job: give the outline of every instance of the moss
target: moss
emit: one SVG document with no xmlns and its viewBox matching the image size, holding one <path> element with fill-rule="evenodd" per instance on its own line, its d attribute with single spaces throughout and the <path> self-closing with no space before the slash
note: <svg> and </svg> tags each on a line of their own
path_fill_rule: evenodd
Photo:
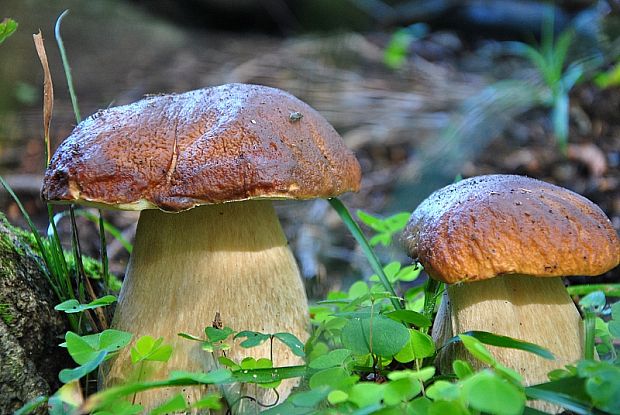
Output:
<svg viewBox="0 0 620 415">
<path fill-rule="evenodd" d="M 33 255 L 41 257 L 41 252 L 35 236 L 31 231 L 14 226 L 9 223 L 4 214 L 0 211 L 0 228 L 4 227 L 9 232 L 0 232 L 0 253 L 13 253 L 18 256 Z M 83 267 L 86 275 L 89 279 L 99 280 L 103 275 L 103 268 L 101 262 L 97 259 L 87 256 L 82 256 Z M 76 275 L 76 267 L 74 255 L 71 251 L 64 251 L 65 259 L 71 275 Z M 116 277 L 112 276 L 110 282 L 112 289 L 120 289 L 120 282 Z M 3 261 L 11 261 L 14 256 L 13 255 L 0 255 Z M 47 239 L 41 238 L 45 246 L 49 243 Z M 10 267 L 11 264 L 6 263 L 5 266 Z M 41 265 L 44 262 L 40 261 Z"/>
<path fill-rule="evenodd" d="M 15 316 L 11 313 L 11 309 L 9 304 L 0 304 L 0 318 L 5 324 L 9 325 L 15 320 Z"/>
</svg>

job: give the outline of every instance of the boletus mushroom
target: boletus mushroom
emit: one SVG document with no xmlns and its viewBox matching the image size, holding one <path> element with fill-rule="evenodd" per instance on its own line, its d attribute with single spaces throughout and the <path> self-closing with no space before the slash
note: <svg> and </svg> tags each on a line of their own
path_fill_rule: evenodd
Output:
<svg viewBox="0 0 620 415">
<path fill-rule="evenodd" d="M 175 349 L 167 364 L 153 365 L 148 377 L 155 379 L 166 378 L 169 370 L 206 371 L 214 368 L 209 354 L 201 350 L 200 344 L 176 336 L 181 332 L 200 335 L 218 313 L 224 326 L 267 333 L 288 332 L 305 341 L 308 336 L 309 322 L 307 300 L 297 266 L 270 200 L 327 198 L 360 188 L 360 167 L 355 157 L 332 126 L 313 108 L 284 91 L 259 85 L 230 84 L 179 94 L 150 96 L 132 104 L 102 110 L 80 123 L 56 151 L 45 175 L 42 195 L 45 201 L 141 211 L 132 252 L 112 324 L 114 328 L 131 332 L 135 338 L 145 335 L 162 338 Z M 105 387 L 125 382 L 132 372 L 129 348 L 125 348 L 102 372 Z M 158 390 L 139 394 L 135 401 L 149 410 L 179 392 Z M 233 359 L 270 357 L 270 345 L 267 341 L 263 346 L 246 350 L 235 345 L 226 355 Z M 301 360 L 286 347 L 274 341 L 274 365 L 297 365 Z M 204 391 L 197 387 L 183 389 L 188 401 L 198 400 Z M 279 389 L 282 400 L 295 382 L 284 382 Z M 263 395 L 257 399 L 270 400 Z"/>
<path fill-rule="evenodd" d="M 412 214 L 403 236 L 410 256 L 420 262 L 429 276 L 447 284 L 447 293 L 443 298 L 432 334 L 439 346 L 452 336 L 470 330 L 482 330 L 535 343 L 549 349 L 557 358 L 551 361 L 523 351 L 505 348 L 490 348 L 498 361 L 518 371 L 528 385 L 546 381 L 549 371 L 582 358 L 584 343 L 580 315 L 564 286 L 561 276 L 596 276 L 616 267 L 620 260 L 620 243 L 615 229 L 600 208 L 585 198 L 571 191 L 542 181 L 515 175 L 487 175 L 467 179 L 438 190 L 421 203 Z M 450 371 L 452 361 L 457 358 L 465 359 L 478 366 L 460 346 L 448 345 L 439 355 L 441 370 Z"/>
</svg>

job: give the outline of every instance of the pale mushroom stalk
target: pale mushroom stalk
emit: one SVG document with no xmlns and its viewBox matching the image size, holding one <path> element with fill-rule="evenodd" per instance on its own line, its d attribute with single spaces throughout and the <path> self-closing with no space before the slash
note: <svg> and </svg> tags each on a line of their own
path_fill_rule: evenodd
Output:
<svg viewBox="0 0 620 415">
<path fill-rule="evenodd" d="M 267 333 L 286 332 L 294 334 L 302 341 L 307 340 L 309 324 L 305 294 L 296 263 L 270 201 L 255 200 L 202 206 L 175 215 L 157 210 L 146 210 L 141 213 L 134 246 L 113 322 L 114 328 L 130 331 L 137 337 L 143 335 L 160 336 L 175 349 L 168 364 L 148 363 L 148 372 L 140 375 L 148 379 L 165 379 L 170 369 L 200 372 L 212 370 L 215 366 L 210 354 L 202 350 L 199 343 L 176 336 L 180 331 L 202 337 L 204 328 L 211 325 L 216 313 L 220 314 L 223 324 L 237 330 L 250 330 Z M 125 383 L 128 376 L 136 376 L 136 367 L 132 365 L 129 350 L 125 350 L 108 365 L 104 378 L 107 385 Z M 179 390 L 157 390 L 139 394 L 134 402 L 149 408 L 173 396 Z M 285 345 L 275 342 L 273 351 L 274 365 L 282 366 L 302 364 L 302 359 L 294 355 Z M 271 358 L 270 343 L 249 349 L 233 348 L 227 355 L 234 360 L 240 360 L 244 357 Z M 200 388 L 184 388 L 183 392 L 189 402 L 198 400 L 203 392 Z M 266 390 L 258 399 L 270 403 L 276 398 Z M 286 395 L 294 382 L 289 381 L 278 390 Z"/>
<path fill-rule="evenodd" d="M 434 323 L 433 336 L 441 346 L 449 337 L 471 330 L 482 330 L 538 344 L 550 350 L 557 358 L 551 361 L 523 351 L 494 347 L 492 352 L 500 363 L 515 370 L 523 376 L 526 385 L 546 382 L 548 372 L 574 362 L 583 356 L 584 342 L 581 318 L 560 277 L 574 275 L 597 276 L 617 266 L 620 261 L 620 241 L 611 223 L 598 206 L 582 196 L 563 188 L 534 179 L 513 175 L 490 175 L 470 178 L 435 191 L 415 209 L 403 234 L 410 256 L 423 264 L 429 276 L 447 284 L 447 290 Z M 467 360 L 479 368 L 482 364 L 467 354 L 461 345 L 448 345 L 439 355 L 441 371 L 452 372 L 452 361 L 458 358 Z M 558 408 L 538 404 L 538 408 L 553 411 Z"/>
<path fill-rule="evenodd" d="M 546 381 L 548 372 L 568 364 L 572 364 L 583 356 L 583 329 L 580 315 L 564 286 L 561 278 L 540 278 L 518 275 L 506 275 L 501 278 L 495 278 L 469 283 L 448 285 L 436 318 L 437 325 L 433 328 L 433 336 L 439 346 L 444 344 L 446 340 L 460 333 L 472 330 L 485 331 L 503 335 L 537 344 L 552 351 L 556 360 L 548 360 L 528 352 L 507 348 L 489 346 L 498 361 L 508 364 L 522 375 L 526 384 L 530 385 Z M 448 345 L 438 356 L 442 372 L 451 371 L 451 364 L 456 359 L 470 360 L 475 367 L 483 367 L 481 362 L 469 359 L 463 347 L 459 345 Z"/>
</svg>

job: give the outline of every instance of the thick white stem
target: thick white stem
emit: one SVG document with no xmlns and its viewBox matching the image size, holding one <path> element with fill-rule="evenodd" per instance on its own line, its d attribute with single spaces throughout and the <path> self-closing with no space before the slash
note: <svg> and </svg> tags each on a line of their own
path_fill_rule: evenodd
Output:
<svg viewBox="0 0 620 415">
<path fill-rule="evenodd" d="M 238 331 L 249 330 L 268 333 L 287 332 L 294 334 L 303 341 L 307 339 L 309 326 L 307 301 L 297 266 L 270 201 L 245 201 L 199 207 L 176 215 L 150 209 L 141 213 L 134 245 L 113 323 L 114 328 L 131 332 L 135 339 L 144 335 L 163 337 L 165 342 L 173 346 L 174 352 L 168 363 L 150 362 L 143 378 L 158 379 L 167 378 L 169 370 L 206 371 L 214 368 L 212 356 L 202 350 L 199 343 L 181 338 L 176 333 L 184 332 L 203 337 L 205 327 L 211 326 L 216 314 L 220 314 L 223 325 Z M 127 348 L 104 369 L 103 376 L 107 386 L 125 382 L 136 374 Z M 270 358 L 270 346 L 267 342 L 259 347 L 248 349 L 235 345 L 226 355 L 234 360 L 240 360 L 246 356 Z M 151 409 L 180 391 L 156 391 L 139 394 L 135 402 Z M 295 365 L 303 362 L 287 348 L 274 341 L 274 365 Z M 187 401 L 196 401 L 204 391 L 194 387 L 183 389 Z M 279 389 L 281 396 L 288 394 L 294 382 L 285 382 Z M 257 398 L 268 400 L 264 395 Z"/>
<path fill-rule="evenodd" d="M 477 282 L 449 285 L 440 307 L 433 330 L 433 336 L 439 346 L 452 336 L 470 330 L 482 330 L 523 340 L 540 345 L 548 349 L 556 356 L 556 360 L 547 360 L 527 352 L 505 348 L 488 346 L 499 362 L 515 370 L 522 375 L 526 384 L 530 385 L 547 381 L 547 372 L 575 362 L 583 356 L 583 327 L 579 313 L 567 292 L 560 278 L 538 278 L 519 275 L 509 275 Z M 440 369 L 445 372 L 452 372 L 451 363 L 456 359 L 465 359 L 477 367 L 484 366 L 465 352 L 461 344 L 447 346 L 439 356 Z M 557 409 L 550 406 L 538 406 L 539 409 Z"/>
</svg>

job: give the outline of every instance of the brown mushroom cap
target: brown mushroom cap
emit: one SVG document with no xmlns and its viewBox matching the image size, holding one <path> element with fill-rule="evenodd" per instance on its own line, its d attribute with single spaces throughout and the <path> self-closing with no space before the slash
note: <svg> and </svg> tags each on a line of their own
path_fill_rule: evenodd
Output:
<svg viewBox="0 0 620 415">
<path fill-rule="evenodd" d="M 446 283 L 482 280 L 505 274 L 518 274 L 541 277 L 579 275 L 590 276 L 599 275 L 617 266 L 620 260 L 620 243 L 616 231 L 600 208 L 587 199 L 566 189 L 534 179 L 513 175 L 490 175 L 470 178 L 448 186 L 433 193 L 414 211 L 403 234 L 403 238 L 411 257 L 422 263 L 430 276 Z"/>
<path fill-rule="evenodd" d="M 357 160 L 331 125 L 310 106 L 284 91 L 263 86 L 242 84 L 229 84 L 180 94 L 150 96 L 132 104 L 99 111 L 78 125 L 67 139 L 57 149 L 45 174 L 42 196 L 47 201 L 72 202 L 135 210 L 154 208 L 170 211 L 186 210 L 198 205 L 259 198 L 306 199 L 318 197 L 329 198 L 348 191 L 359 191 L 361 172 Z"/>
</svg>

